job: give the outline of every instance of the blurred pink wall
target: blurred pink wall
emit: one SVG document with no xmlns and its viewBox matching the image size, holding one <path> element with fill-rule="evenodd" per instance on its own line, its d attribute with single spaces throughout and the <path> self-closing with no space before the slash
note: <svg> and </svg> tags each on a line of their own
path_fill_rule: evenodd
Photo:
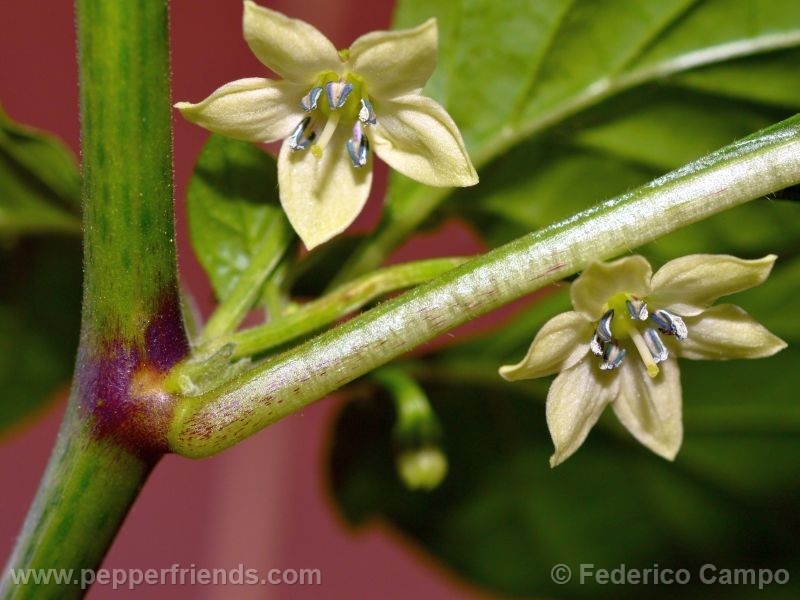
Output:
<svg viewBox="0 0 800 600">
<path fill-rule="evenodd" d="M 241 564 L 256 569 L 317 568 L 322 571 L 322 586 L 143 587 L 115 593 L 130 598 L 277 598 L 476 598 L 485 596 L 453 580 L 409 543 L 378 522 L 359 532 L 350 531 L 336 514 L 327 495 L 324 471 L 329 422 L 337 403 L 334 398 L 315 405 L 217 457 L 197 462 L 169 456 L 160 463 L 124 526 L 104 566 L 108 568 L 168 568 L 176 562 L 185 568 L 232 568 Z M 0 52 L 0 102 L 14 119 L 57 133 L 78 153 L 78 95 L 72 5 L 64 0 L 4 3 Z M 263 69 L 241 38 L 241 3 L 231 0 L 172 0 L 174 99 L 197 101 L 225 82 L 241 77 L 262 75 Z M 5 561 L 47 459 L 63 410 L 62 397 L 42 420 L 0 441 L 0 563 Z M 274 0 L 267 5 L 315 24 L 340 47 L 346 47 L 360 33 L 389 26 L 392 2 Z M 177 118 L 175 122 L 175 169 L 179 250 L 182 278 L 208 312 L 211 290 L 189 247 L 185 225 L 184 189 L 206 132 Z M 436 253 L 473 252 L 476 244 L 464 230 L 453 226 L 402 251 L 403 257 Z M 378 218 L 386 171 L 381 170 L 369 208 L 355 226 L 360 229 L 372 226 Z M 88 597 L 98 600 L 112 596 L 112 589 L 97 587 Z"/>
</svg>

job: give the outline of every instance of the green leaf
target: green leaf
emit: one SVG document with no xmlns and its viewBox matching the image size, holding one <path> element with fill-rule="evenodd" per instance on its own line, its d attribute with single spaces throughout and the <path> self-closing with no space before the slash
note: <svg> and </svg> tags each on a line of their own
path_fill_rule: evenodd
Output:
<svg viewBox="0 0 800 600">
<path fill-rule="evenodd" d="M 590 204 L 626 191 L 713 148 L 726 144 L 777 118 L 776 108 L 740 104 L 690 91 L 667 94 L 642 90 L 602 104 L 580 118 L 581 129 L 571 139 L 554 136 L 536 139 L 519 146 L 484 170 L 479 188 L 460 191 L 448 208 L 452 213 L 470 220 L 493 245 L 498 245 L 557 220 L 565 218 Z M 729 252 L 753 255 L 793 248 L 800 229 L 800 212 L 796 203 L 760 201 L 745 205 L 674 233 L 639 251 L 658 262 L 663 262 L 678 255 L 699 252 Z M 679 135 L 690 130 L 692 135 Z"/>
<path fill-rule="evenodd" d="M 673 78 L 671 82 L 676 85 L 717 95 L 723 95 L 736 99 L 800 110 L 800 82 L 796 76 L 800 66 L 800 53 L 797 49 L 749 57 L 683 73 Z"/>
<path fill-rule="evenodd" d="M 600 180 L 601 194 L 591 187 L 598 165 L 571 166 L 573 181 L 584 181 L 576 189 L 562 188 L 556 193 L 572 207 L 585 208 L 601 195 L 613 195 L 747 134 L 767 123 L 783 119 L 797 110 L 795 68 L 800 40 L 800 6 L 793 0 L 777 0 L 767 3 L 733 0 L 615 0 L 604 2 L 569 0 L 494 2 L 490 0 L 399 0 L 394 25 L 411 26 L 433 15 L 439 18 L 441 59 L 426 92 L 442 102 L 460 127 L 482 180 L 475 193 L 511 203 L 538 204 L 541 200 L 524 192 L 527 177 L 534 179 L 550 168 L 555 155 L 566 161 L 577 146 L 621 162 Z M 392 172 L 384 220 L 374 239 L 366 241 L 344 270 L 347 276 L 372 268 L 450 196 L 450 191 L 432 190 Z M 508 232 L 496 232 L 497 223 L 485 223 L 482 212 L 465 215 L 494 245 L 519 234 L 513 222 Z M 447 208 L 462 216 L 462 192 L 457 190 Z M 510 182 L 503 178 L 509 171 L 516 173 Z"/>
<path fill-rule="evenodd" d="M 212 284 L 218 300 L 223 301 L 229 296 L 256 256 L 272 265 L 274 257 L 261 256 L 269 237 L 290 231 L 290 227 L 279 204 L 277 188 L 277 168 L 275 159 L 251 144 L 212 134 L 202 151 L 188 188 L 188 209 L 190 234 L 193 247 Z M 282 255 L 287 251 L 286 245 L 281 245 L 274 250 Z"/>
<path fill-rule="evenodd" d="M 74 158 L 66 146 L 55 137 L 15 123 L 0 108 L 0 238 L 42 232 L 80 233 L 80 178 Z"/>
<path fill-rule="evenodd" d="M 408 26 L 437 15 L 440 27 L 440 59 L 438 69 L 426 91 L 441 101 L 458 123 L 473 153 L 481 155 L 483 148 L 509 136 L 519 141 L 519 132 L 504 131 L 510 125 L 520 130 L 523 138 L 621 91 L 696 67 L 800 45 L 800 7 L 790 0 L 761 3 L 732 0 L 666 0 L 611 0 L 601 3 L 588 1 L 554 0 L 533 3 L 522 0 L 499 3 L 486 0 L 449 1 L 433 3 L 422 0 L 401 0 L 394 19 L 397 27 Z"/>
<path fill-rule="evenodd" d="M 81 299 L 81 249 L 78 240 L 63 238 L 46 238 L 37 236 L 20 240 L 12 249 L 0 248 L 0 321 L 0 387 L 3 391 L 3 398 L 0 404 L 0 433 L 23 420 L 31 417 L 44 406 L 58 388 L 67 384 L 73 368 L 78 340 Z"/>
</svg>

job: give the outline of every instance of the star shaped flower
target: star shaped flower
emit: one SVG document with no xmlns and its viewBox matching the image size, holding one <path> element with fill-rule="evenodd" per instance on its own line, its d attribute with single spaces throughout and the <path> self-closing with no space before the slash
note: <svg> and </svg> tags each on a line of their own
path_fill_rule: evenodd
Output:
<svg viewBox="0 0 800 600">
<path fill-rule="evenodd" d="M 338 51 L 328 39 L 313 26 L 245 0 L 243 23 L 245 39 L 257 58 L 282 79 L 247 78 L 224 85 L 198 104 L 176 103 L 185 118 L 212 131 L 238 139 L 261 142 L 284 139 L 278 159 L 279 197 L 292 225 L 309 250 L 343 231 L 361 211 L 369 194 L 372 178 L 372 151 L 394 169 L 415 180 L 433 186 L 471 186 L 479 181 L 457 127 L 443 107 L 419 93 L 435 68 L 438 32 L 434 18 L 409 30 L 371 32 L 357 39 L 348 50 Z"/>
<path fill-rule="evenodd" d="M 616 416 L 637 440 L 662 457 L 673 460 L 682 443 L 682 393 L 676 356 L 691 359 L 756 358 L 770 356 L 787 345 L 754 320 L 742 309 L 731 304 L 711 305 L 720 297 L 758 285 L 768 277 L 776 257 L 772 255 L 754 261 L 723 255 L 690 255 L 668 262 L 653 275 L 650 265 L 642 256 L 626 257 L 610 263 L 593 262 L 571 285 L 572 311 L 560 314 L 547 322 L 537 334 L 525 358 L 517 365 L 501 367 L 500 374 L 508 380 L 530 379 L 558 373 L 549 390 L 546 405 L 547 424 L 556 449 L 549 462 L 556 467 L 579 448 L 607 405 L 611 404 Z"/>
</svg>

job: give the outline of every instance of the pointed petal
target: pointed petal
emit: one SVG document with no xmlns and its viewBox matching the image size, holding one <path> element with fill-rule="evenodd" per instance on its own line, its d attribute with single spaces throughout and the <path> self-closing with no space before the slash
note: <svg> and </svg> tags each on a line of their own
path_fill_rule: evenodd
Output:
<svg viewBox="0 0 800 600">
<path fill-rule="evenodd" d="M 785 342 L 770 332 L 739 307 L 731 304 L 724 304 L 711 307 L 697 316 L 684 319 L 689 332 L 688 338 L 672 346 L 682 358 L 720 360 L 738 358 L 757 358 L 771 356 L 787 346 Z"/>
<path fill-rule="evenodd" d="M 175 105 L 186 119 L 211 131 L 238 139 L 259 142 L 272 141 L 286 137 L 301 119 L 303 114 L 298 102 L 301 93 L 296 86 L 263 78 L 249 78 L 232 82 L 222 86 L 201 102 L 196 104 L 180 102 Z"/>
<path fill-rule="evenodd" d="M 260 6 L 249 0 L 244 1 L 243 31 L 245 39 L 251 50 L 262 63 L 284 79 L 301 84 L 310 84 L 318 74 L 327 71 L 340 72 L 342 64 L 335 47 L 319 30 L 304 21 L 290 18 L 276 11 Z"/>
<path fill-rule="evenodd" d="M 654 378 L 649 377 L 643 363 L 638 360 L 631 360 L 622 365 L 619 375 L 620 379 L 618 395 L 612 404 L 616 416 L 638 441 L 657 454 L 668 460 L 673 460 L 681 445 L 683 436 L 682 413 L 682 394 L 679 368 L 675 359 L 669 359 L 659 364 L 660 373 Z"/>
<path fill-rule="evenodd" d="M 578 278 L 572 283 L 570 292 L 574 309 L 592 321 L 599 319 L 607 309 L 603 307 L 614 295 L 621 292 L 643 297 L 649 294 L 652 271 L 649 263 L 642 257 L 637 255 L 622 258 L 612 262 L 591 262 Z"/>
<path fill-rule="evenodd" d="M 555 467 L 574 453 L 581 445 L 607 405 L 616 394 L 617 380 L 616 373 L 606 373 L 599 371 L 592 360 L 584 359 L 571 368 L 562 372 L 552 383 L 547 398 L 546 411 L 548 427 L 556 450 L 550 459 L 550 467 Z"/>
<path fill-rule="evenodd" d="M 349 61 L 351 70 L 364 80 L 368 92 L 374 99 L 383 100 L 419 92 L 433 73 L 437 59 L 438 31 L 436 20 L 432 18 L 415 28 L 395 31 L 379 31 L 369 33 L 357 39 L 350 48 Z"/>
<path fill-rule="evenodd" d="M 587 354 L 592 333 L 592 326 L 583 315 L 570 311 L 558 315 L 548 321 L 537 333 L 524 359 L 516 365 L 502 366 L 499 371 L 501 376 L 510 381 L 543 377 L 572 367 Z"/>
<path fill-rule="evenodd" d="M 446 111 L 432 99 L 416 95 L 410 95 L 391 101 L 376 103 L 375 110 L 378 117 L 378 124 L 370 129 L 375 153 L 392 168 L 417 181 L 434 186 L 469 186 L 478 183 L 478 178 L 457 127 Z"/>
<path fill-rule="evenodd" d="M 668 262 L 655 273 L 652 280 L 653 292 L 650 299 L 653 304 L 684 316 L 696 315 L 715 302 L 718 298 L 756 286 L 764 282 L 769 275 L 777 256 L 769 255 L 759 259 L 747 260 L 727 255 L 698 254 L 686 256 Z"/>
<path fill-rule="evenodd" d="M 292 151 L 286 142 L 281 146 L 278 162 L 278 172 L 280 200 L 291 224 L 309 250 L 323 243 L 347 228 L 361 211 L 369 194 L 372 178 L 372 168 L 371 159 L 364 167 L 354 168 L 347 154 L 346 145 L 348 134 L 347 128 L 338 128 L 318 160 L 310 151 Z"/>
</svg>

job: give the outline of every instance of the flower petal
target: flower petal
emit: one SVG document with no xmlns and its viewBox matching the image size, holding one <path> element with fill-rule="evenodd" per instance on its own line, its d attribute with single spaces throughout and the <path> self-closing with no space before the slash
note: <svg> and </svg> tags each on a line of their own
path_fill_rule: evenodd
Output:
<svg viewBox="0 0 800 600">
<path fill-rule="evenodd" d="M 546 408 L 547 422 L 556 452 L 550 457 L 550 466 L 554 467 L 564 461 L 579 448 L 598 419 L 607 404 L 614 398 L 618 386 L 616 373 L 601 372 L 591 360 L 584 359 L 571 368 L 564 371 L 553 381 L 548 394 Z"/>
<path fill-rule="evenodd" d="M 290 18 L 276 11 L 260 6 L 249 0 L 244 1 L 243 31 L 245 39 L 251 50 L 262 63 L 284 79 L 301 84 L 309 84 L 321 73 L 327 71 L 340 72 L 342 64 L 335 46 L 317 29 L 304 21 Z"/>
<path fill-rule="evenodd" d="M 186 119 L 211 131 L 242 140 L 261 142 L 273 141 L 287 136 L 301 119 L 303 114 L 298 102 L 301 93 L 296 86 L 263 78 L 248 78 L 229 83 L 219 88 L 204 100 L 196 104 L 180 102 L 175 105 Z"/>
<path fill-rule="evenodd" d="M 577 279 L 572 283 L 570 293 L 574 309 L 582 314 L 591 321 L 599 319 L 607 309 L 603 307 L 614 295 L 621 292 L 643 297 L 649 294 L 652 271 L 649 263 L 641 256 L 635 255 L 622 258 L 612 262 L 591 262 Z"/>
<path fill-rule="evenodd" d="M 683 435 L 682 412 L 682 394 L 679 368 L 675 359 L 669 359 L 659 364 L 660 371 L 657 377 L 650 378 L 643 364 L 640 360 L 626 361 L 619 370 L 619 392 L 611 406 L 617 417 L 638 441 L 657 454 L 668 460 L 673 460 L 681 446 Z"/>
<path fill-rule="evenodd" d="M 697 315 L 720 297 L 751 288 L 764 282 L 772 269 L 776 256 L 770 255 L 754 260 L 747 260 L 727 255 L 698 254 L 687 256 L 670 261 L 660 268 L 654 275 L 652 281 L 653 292 L 649 300 L 659 307 L 684 316 Z"/>
<path fill-rule="evenodd" d="M 559 314 L 545 323 L 536 335 L 524 359 L 516 365 L 502 366 L 499 371 L 501 376 L 510 381 L 543 377 L 572 367 L 587 354 L 592 333 L 592 326 L 582 314 L 571 311 Z"/>
<path fill-rule="evenodd" d="M 280 200 L 291 224 L 309 250 L 333 237 L 347 228 L 361 211 L 369 194 L 372 178 L 372 166 L 371 161 L 361 168 L 354 168 L 347 154 L 346 143 L 348 132 L 346 128 L 338 128 L 318 160 L 309 150 L 293 151 L 285 141 L 281 148 L 278 161 L 278 172 Z"/>
<path fill-rule="evenodd" d="M 410 94 L 394 101 L 386 101 L 374 104 L 379 123 L 370 129 L 375 153 L 390 166 L 404 175 L 425 184 L 435 186 L 469 186 L 478 183 L 478 177 L 468 155 L 458 128 L 444 108 L 430 98 Z"/>
<path fill-rule="evenodd" d="M 739 307 L 731 304 L 724 304 L 711 307 L 697 316 L 684 319 L 690 334 L 687 338 L 671 347 L 682 357 L 692 359 L 713 359 L 720 360 L 738 358 L 757 358 L 771 356 L 787 346 L 785 342 L 770 332 Z"/>
<path fill-rule="evenodd" d="M 378 31 L 369 33 L 358 38 L 350 47 L 349 62 L 351 70 L 364 80 L 369 95 L 378 100 L 388 99 L 420 91 L 434 71 L 437 59 L 438 31 L 436 20 L 432 18 L 415 28 L 395 31 Z"/>
</svg>

